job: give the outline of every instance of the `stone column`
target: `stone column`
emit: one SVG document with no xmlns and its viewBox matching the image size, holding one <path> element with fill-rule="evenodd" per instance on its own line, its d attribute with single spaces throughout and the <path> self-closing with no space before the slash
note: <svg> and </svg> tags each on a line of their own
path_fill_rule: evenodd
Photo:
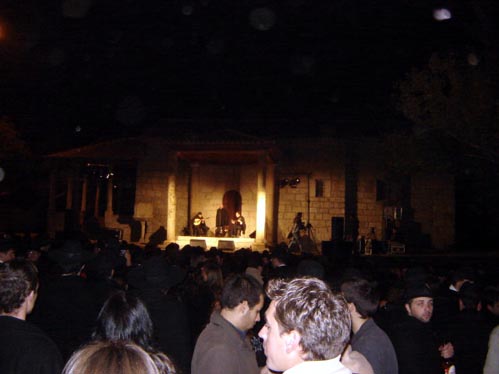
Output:
<svg viewBox="0 0 499 374">
<path fill-rule="evenodd" d="M 199 211 L 199 206 L 200 206 L 199 202 L 200 184 L 200 165 L 196 163 L 191 163 L 191 175 L 190 182 L 191 180 L 190 191 L 190 197 L 191 201 L 190 205 L 189 220 Z"/>
<path fill-rule="evenodd" d="M 55 237 L 56 227 L 56 215 L 55 206 L 56 184 L 56 174 L 53 170 L 50 175 L 49 186 L 49 195 L 47 225 L 47 229 L 48 233 L 51 238 Z"/>
<path fill-rule="evenodd" d="M 88 178 L 86 175 L 83 179 L 82 186 L 81 198 L 80 217 L 80 223 L 81 227 L 84 223 L 84 220 L 86 211 L 87 197 L 88 182 Z"/>
<path fill-rule="evenodd" d="M 275 164 L 271 163 L 267 163 L 266 168 L 266 178 L 265 182 L 266 198 L 265 233 L 266 233 L 265 238 L 266 242 L 269 243 L 275 244 L 277 240 L 276 236 L 275 223 L 275 217 L 274 202 L 276 182 L 275 179 Z"/>
<path fill-rule="evenodd" d="M 94 209 L 94 217 L 98 219 L 99 215 L 99 208 L 100 190 L 100 181 L 101 180 L 97 179 L 96 186 L 95 200 Z"/>
<path fill-rule="evenodd" d="M 106 210 L 104 216 L 105 219 L 104 224 L 105 226 L 112 223 L 114 215 L 113 210 L 113 189 L 114 191 L 113 182 L 113 178 L 110 176 L 107 180 L 107 193 Z"/>
<path fill-rule="evenodd" d="M 168 183 L 167 220 L 167 243 L 175 242 L 177 234 L 176 225 L 176 184 L 177 162 L 177 154 L 173 152 L 169 154 L 168 163 Z"/>
<path fill-rule="evenodd" d="M 265 229 L 266 207 L 265 175 L 265 165 L 262 159 L 261 159 L 258 166 L 257 179 L 257 196 L 256 219 L 256 231 L 255 246 L 254 246 L 256 250 L 263 250 L 265 247 Z"/>
<path fill-rule="evenodd" d="M 72 176 L 69 176 L 67 179 L 67 183 L 66 202 L 66 210 L 70 210 L 72 209 L 73 195 L 73 180 Z"/>
</svg>

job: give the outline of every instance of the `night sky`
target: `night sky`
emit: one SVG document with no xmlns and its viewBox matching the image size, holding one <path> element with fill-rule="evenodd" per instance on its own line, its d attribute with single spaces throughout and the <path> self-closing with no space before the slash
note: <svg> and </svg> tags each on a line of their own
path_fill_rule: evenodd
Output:
<svg viewBox="0 0 499 374">
<path fill-rule="evenodd" d="M 165 120 L 178 118 L 279 119 L 307 119 L 325 121 L 339 127 L 344 119 L 354 120 L 359 130 L 370 132 L 368 127 L 401 117 L 393 108 L 392 98 L 394 83 L 414 67 L 424 66 L 433 52 L 455 51 L 459 57 L 480 63 L 482 49 L 494 48 L 498 15 L 496 1 L 468 0 L 438 2 L 426 0 L 324 0 L 316 1 L 294 0 L 267 1 L 201 0 L 188 1 L 128 0 L 4 0 L 0 4 L 0 115 L 9 119 L 36 150 L 44 151 L 69 147 L 98 139 L 137 134 L 147 128 L 164 125 Z"/>
</svg>

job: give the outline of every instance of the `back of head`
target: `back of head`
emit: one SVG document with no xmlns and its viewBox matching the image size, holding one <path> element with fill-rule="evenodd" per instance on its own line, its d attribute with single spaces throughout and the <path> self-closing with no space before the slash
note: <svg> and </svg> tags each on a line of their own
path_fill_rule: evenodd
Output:
<svg viewBox="0 0 499 374">
<path fill-rule="evenodd" d="M 260 296 L 263 295 L 263 289 L 259 282 L 252 276 L 245 274 L 235 274 L 228 277 L 225 282 L 222 293 L 221 302 L 221 308 L 233 309 L 242 302 L 247 301 L 249 307 L 253 307 L 260 302 Z"/>
<path fill-rule="evenodd" d="M 348 342 L 350 337 L 351 319 L 347 304 L 344 298 L 338 294 L 334 294 L 325 282 L 316 278 L 303 277 L 287 281 L 279 279 L 270 280 L 267 286 L 267 294 L 276 304 L 275 318 L 278 323 L 281 333 L 289 332 L 295 330 L 301 335 L 301 345 L 304 355 L 304 360 L 326 360 L 334 358 L 341 354 Z"/>
<path fill-rule="evenodd" d="M 464 309 L 469 310 L 477 310 L 478 306 L 481 301 L 481 296 L 480 291 L 477 285 L 473 283 L 469 282 L 465 282 L 461 287 L 458 293 L 459 300 L 461 301 Z"/>
<path fill-rule="evenodd" d="M 161 360 L 162 356 L 155 357 L 134 343 L 121 341 L 114 342 L 110 341 L 98 341 L 87 345 L 81 348 L 72 355 L 63 370 L 63 374 L 150 374 L 174 374 L 175 370 L 170 366 L 162 364 Z"/>
<path fill-rule="evenodd" d="M 133 296 L 122 291 L 118 291 L 107 299 L 98 315 L 94 338 L 98 340 L 105 340 L 118 341 L 122 340 L 134 342 L 145 349 L 151 349 L 153 329 L 152 322 L 146 307 L 141 300 Z"/>
<path fill-rule="evenodd" d="M 455 286 L 461 283 L 468 281 L 473 281 L 475 277 L 475 273 L 472 267 L 464 266 L 458 268 L 454 271 L 452 273 L 450 279 L 450 283 Z"/>
<path fill-rule="evenodd" d="M 8 263 L 0 263 L 0 314 L 8 314 L 18 309 L 24 302 L 26 298 L 32 291 L 36 292 L 38 285 L 38 272 L 35 266 L 29 261 L 16 259 Z"/>
<path fill-rule="evenodd" d="M 366 279 L 360 278 L 349 278 L 351 279 L 344 280 L 341 285 L 341 290 L 347 302 L 354 304 L 357 311 L 362 318 L 372 317 L 376 312 L 378 308 L 379 296 L 375 289 Z"/>
</svg>

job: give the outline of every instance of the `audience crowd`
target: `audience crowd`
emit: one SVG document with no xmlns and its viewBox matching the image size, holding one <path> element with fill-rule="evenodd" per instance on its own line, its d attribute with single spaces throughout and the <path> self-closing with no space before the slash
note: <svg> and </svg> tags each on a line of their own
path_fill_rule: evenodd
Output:
<svg viewBox="0 0 499 374">
<path fill-rule="evenodd" d="M 449 258 L 448 263 L 394 259 L 374 263 L 366 256 L 340 257 L 290 252 L 285 243 L 261 252 L 244 249 L 229 251 L 171 244 L 162 249 L 156 245 L 136 246 L 111 237 L 95 241 L 76 231 L 54 240 L 42 237 L 21 239 L 5 235 L 0 240 L 0 374 L 123 373 L 193 374 L 202 373 L 280 373 L 437 374 L 499 374 L 499 275 L 496 268 L 485 262 L 470 264 Z"/>
</svg>

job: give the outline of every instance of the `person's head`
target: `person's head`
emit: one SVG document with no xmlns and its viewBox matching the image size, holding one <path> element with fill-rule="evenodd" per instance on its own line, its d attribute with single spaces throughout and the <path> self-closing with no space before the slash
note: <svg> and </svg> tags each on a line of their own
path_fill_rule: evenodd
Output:
<svg viewBox="0 0 499 374">
<path fill-rule="evenodd" d="M 353 304 L 357 313 L 359 314 L 361 318 L 366 319 L 373 316 L 377 312 L 379 301 L 379 296 L 375 289 L 366 279 L 358 278 L 351 278 L 342 282 L 341 286 L 341 290 L 348 304 Z"/>
<path fill-rule="evenodd" d="M 19 318 L 24 319 L 26 315 L 31 312 L 36 302 L 38 287 L 38 272 L 35 266 L 29 261 L 16 259 L 6 263 L 0 264 L 0 314 L 5 314 L 12 315 L 20 313 Z"/>
<path fill-rule="evenodd" d="M 482 306 L 481 303 L 481 294 L 479 289 L 477 285 L 473 283 L 469 282 L 465 282 L 460 288 L 458 293 L 459 305 L 460 310 L 471 310 L 480 311 Z"/>
<path fill-rule="evenodd" d="M 210 286 L 222 288 L 223 286 L 223 276 L 221 268 L 219 264 L 213 261 L 208 261 L 201 265 L 201 276 L 203 280 L 206 284 Z"/>
<path fill-rule="evenodd" d="M 274 268 L 278 267 L 287 263 L 287 260 L 288 256 L 285 248 L 278 247 L 273 250 L 272 251 L 270 255 L 271 264 Z"/>
<path fill-rule="evenodd" d="M 237 211 L 235 213 L 235 217 L 238 218 L 241 216 L 241 213 Z"/>
<path fill-rule="evenodd" d="M 118 291 L 107 299 L 100 311 L 97 320 L 96 328 L 92 338 L 99 340 L 110 340 L 115 341 L 124 340 L 133 342 L 148 350 L 151 348 L 153 332 L 153 325 L 149 314 L 146 307 L 140 299 L 122 291 Z"/>
<path fill-rule="evenodd" d="M 42 252 L 40 248 L 38 247 L 34 248 L 31 248 L 27 251 L 26 255 L 26 259 L 34 263 L 37 263 L 40 258 L 42 254 Z"/>
<path fill-rule="evenodd" d="M 131 342 L 121 341 L 96 341 L 82 347 L 73 353 L 63 369 L 63 374 L 134 374 L 138 373 L 145 374 L 174 374 L 175 370 L 172 364 L 164 354 L 152 354 L 147 352 L 138 345 Z"/>
<path fill-rule="evenodd" d="M 75 239 L 66 239 L 59 248 L 51 249 L 48 253 L 48 257 L 58 265 L 63 274 L 77 273 L 82 269 L 83 265 L 93 258 L 94 254 L 84 248 L 81 240 Z"/>
<path fill-rule="evenodd" d="M 499 317 L 499 288 L 494 286 L 488 286 L 484 288 L 483 295 L 483 300 L 487 311 L 491 313 L 493 315 Z"/>
<path fill-rule="evenodd" d="M 405 300 L 405 308 L 409 316 L 415 318 L 424 323 L 430 322 L 433 312 L 433 296 L 430 287 L 425 284 L 417 285 L 409 287 L 406 291 Z"/>
<path fill-rule="evenodd" d="M 310 278 L 304 277 L 287 281 L 280 279 L 271 279 L 267 286 L 267 295 L 272 300 L 266 312 L 266 323 L 258 334 L 262 338 L 267 360 L 267 366 L 273 371 L 284 371 L 304 361 L 316 361 L 332 359 L 340 355 L 347 344 L 350 337 L 351 319 L 347 304 L 343 297 L 338 294 L 334 294 L 325 282 L 316 278 Z"/>
<path fill-rule="evenodd" d="M 463 284 L 469 282 L 473 282 L 474 278 L 474 271 L 472 268 L 468 267 L 461 267 L 457 269 L 451 274 L 450 281 L 457 291 L 459 291 Z"/>
<path fill-rule="evenodd" d="M 260 319 L 260 311 L 263 307 L 264 295 L 262 287 L 258 281 L 252 276 L 245 274 L 234 274 L 227 278 L 224 285 L 220 302 L 222 310 L 222 315 L 229 318 L 231 323 L 240 330 L 246 331 L 252 328 Z"/>
<path fill-rule="evenodd" d="M 16 252 L 14 244 L 12 240 L 8 238 L 1 238 L 0 241 L 0 262 L 8 262 L 14 260 L 15 256 L 16 256 Z"/>
</svg>

